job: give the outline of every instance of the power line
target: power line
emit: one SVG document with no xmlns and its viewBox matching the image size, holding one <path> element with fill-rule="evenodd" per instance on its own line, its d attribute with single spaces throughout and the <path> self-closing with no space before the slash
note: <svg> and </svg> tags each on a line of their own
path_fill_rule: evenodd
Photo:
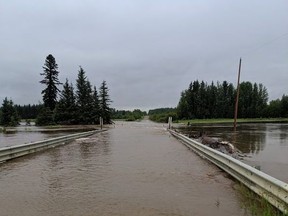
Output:
<svg viewBox="0 0 288 216">
<path fill-rule="evenodd" d="M 243 55 L 242 56 L 242 57 L 245 56 L 243 57 L 247 56 L 247 55 L 259 50 L 264 47 L 268 45 L 273 43 L 273 42 L 281 40 L 288 36 L 288 32 L 286 33 L 281 35 L 277 37 L 262 44 L 252 49 Z"/>
</svg>

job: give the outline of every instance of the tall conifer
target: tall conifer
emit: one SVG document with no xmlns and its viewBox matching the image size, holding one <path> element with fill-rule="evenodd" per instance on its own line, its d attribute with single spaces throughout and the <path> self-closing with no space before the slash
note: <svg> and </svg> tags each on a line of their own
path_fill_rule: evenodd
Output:
<svg viewBox="0 0 288 216">
<path fill-rule="evenodd" d="M 106 81 L 103 81 L 100 87 L 100 111 L 101 117 L 102 117 L 105 124 L 109 124 L 112 123 L 111 118 L 111 110 L 109 106 L 112 101 L 110 100 L 108 92 L 109 92 L 108 85 L 107 87 Z"/>
<path fill-rule="evenodd" d="M 57 86 L 61 84 L 59 81 L 58 76 L 59 72 L 58 70 L 58 66 L 54 57 L 50 54 L 46 57 L 46 59 L 43 67 L 44 71 L 43 73 L 40 73 L 40 75 L 44 76 L 44 79 L 40 81 L 40 83 L 46 85 L 46 88 L 42 91 L 44 106 L 50 108 L 50 110 L 54 110 L 55 107 L 57 102 L 57 94 L 59 90 Z"/>
<path fill-rule="evenodd" d="M 92 88 L 90 83 L 87 79 L 85 72 L 81 66 L 78 73 L 78 77 L 76 81 L 76 94 L 77 114 L 77 118 L 80 124 L 89 124 L 95 122 L 92 118 L 93 103 L 93 99 Z"/>
</svg>

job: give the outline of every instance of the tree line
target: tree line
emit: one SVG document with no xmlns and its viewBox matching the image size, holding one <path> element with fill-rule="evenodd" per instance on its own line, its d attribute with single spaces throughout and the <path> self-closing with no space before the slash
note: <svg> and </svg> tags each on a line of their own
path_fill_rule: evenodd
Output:
<svg viewBox="0 0 288 216">
<path fill-rule="evenodd" d="M 121 110 L 111 109 L 112 113 L 112 118 L 114 119 L 123 120 L 130 121 L 141 120 L 146 114 L 147 116 L 147 112 L 143 111 L 142 111 L 139 109 L 134 109 L 133 111 L 125 110 Z"/>
<path fill-rule="evenodd" d="M 175 120 L 188 119 L 201 119 L 224 118 L 234 118 L 235 103 L 237 91 L 233 84 L 226 81 L 208 84 L 206 82 L 197 80 L 191 82 L 188 87 L 188 88 L 181 92 L 181 95 L 177 107 L 173 108 L 160 108 L 149 111 L 149 118 L 154 121 L 161 122 L 167 122 L 169 115 Z M 253 83 L 246 81 L 240 83 L 240 94 L 238 106 L 238 118 L 275 118 L 288 117 L 288 96 L 283 95 L 281 99 L 272 100 L 268 104 L 268 95 L 266 87 L 261 84 Z"/>
<path fill-rule="evenodd" d="M 4 99 L 0 112 L 0 125 L 9 126 L 15 126 L 19 124 L 20 118 L 19 113 L 22 118 L 36 118 L 36 124 L 39 125 L 66 124 L 95 124 L 99 123 L 99 118 L 102 117 L 105 124 L 111 123 L 111 111 L 110 104 L 112 101 L 110 100 L 109 91 L 106 81 L 103 81 L 100 86 L 99 90 L 97 90 L 96 86 L 91 84 L 84 70 L 80 65 L 78 72 L 78 76 L 76 80 L 76 87 L 74 90 L 74 86 L 67 78 L 64 84 L 61 83 L 58 78 L 59 73 L 56 61 L 53 55 L 49 54 L 45 60 L 42 73 L 40 73 L 44 78 L 39 82 L 45 86 L 41 93 L 43 98 L 43 104 L 37 105 L 23 105 L 25 106 L 14 105 L 12 100 Z M 59 90 L 59 86 L 63 86 L 63 90 Z"/>
<path fill-rule="evenodd" d="M 16 110 L 18 115 L 22 118 L 20 119 L 36 119 L 40 111 L 43 107 L 43 105 L 41 104 L 37 104 L 19 105 L 16 104 L 15 107 Z"/>
<path fill-rule="evenodd" d="M 177 120 L 178 118 L 177 113 L 177 109 L 175 108 L 155 108 L 157 109 L 153 109 L 149 110 L 148 115 L 149 115 L 149 119 L 156 122 L 168 122 L 168 118 L 171 117 L 172 117 L 173 120 Z"/>
<path fill-rule="evenodd" d="M 177 108 L 177 117 L 180 119 L 197 119 L 220 118 L 233 118 L 234 116 L 235 103 L 237 90 L 232 83 L 226 81 L 208 84 L 206 82 L 197 80 L 190 83 L 188 88 L 182 92 Z M 283 95 L 282 99 L 273 100 L 268 105 L 268 95 L 266 87 L 261 84 L 253 83 L 246 81 L 240 83 L 240 92 L 238 108 L 238 118 L 259 118 L 288 117 L 288 96 Z"/>
</svg>

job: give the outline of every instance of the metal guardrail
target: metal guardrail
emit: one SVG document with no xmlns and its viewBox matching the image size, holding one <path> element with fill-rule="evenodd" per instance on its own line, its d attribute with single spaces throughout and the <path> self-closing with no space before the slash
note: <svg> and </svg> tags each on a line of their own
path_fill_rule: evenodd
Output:
<svg viewBox="0 0 288 216">
<path fill-rule="evenodd" d="M 220 168 L 225 171 L 245 185 L 250 189 L 265 199 L 277 208 L 283 213 L 288 214 L 288 184 L 266 174 L 230 156 L 218 151 L 208 147 L 200 143 L 172 130 L 168 130 L 172 135 L 179 139 L 190 149 L 191 149 L 201 156 L 207 159 L 216 165 Z"/>
<path fill-rule="evenodd" d="M 4 162 L 8 160 L 23 156 L 29 154 L 44 150 L 50 148 L 56 147 L 57 146 L 66 144 L 67 142 L 72 140 L 75 139 L 92 135 L 96 133 L 102 132 L 107 130 L 94 130 L 92 131 L 91 131 L 79 133 L 53 138 L 41 141 L 39 141 L 27 144 L 23 144 L 15 146 L 0 148 L 0 162 Z"/>
</svg>

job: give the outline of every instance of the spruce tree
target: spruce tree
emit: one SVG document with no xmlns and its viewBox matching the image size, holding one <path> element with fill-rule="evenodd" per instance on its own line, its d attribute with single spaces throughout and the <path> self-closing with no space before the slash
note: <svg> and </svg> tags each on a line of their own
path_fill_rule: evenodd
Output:
<svg viewBox="0 0 288 216">
<path fill-rule="evenodd" d="M 12 100 L 8 100 L 6 96 L 5 98 L 2 105 L 1 112 L 0 125 L 7 126 L 16 126 L 18 125 L 20 120 L 15 107 Z"/>
<path fill-rule="evenodd" d="M 91 111 L 93 110 L 93 99 L 92 88 L 90 83 L 87 79 L 85 72 L 81 66 L 78 73 L 78 77 L 76 81 L 76 91 L 77 111 L 77 117 L 78 123 L 84 124 L 88 124 L 93 123 L 92 115 Z"/>
<path fill-rule="evenodd" d="M 111 109 L 109 108 L 110 102 L 112 102 L 109 97 L 108 90 L 109 92 L 108 85 L 107 87 L 106 81 L 103 81 L 100 87 L 100 114 L 103 119 L 104 124 L 110 124 L 112 123 L 111 118 Z"/>
<path fill-rule="evenodd" d="M 53 125 L 55 124 L 53 111 L 48 107 L 43 106 L 39 112 L 36 119 L 36 125 L 40 126 Z"/>
<path fill-rule="evenodd" d="M 57 94 L 59 90 L 57 86 L 61 84 L 59 81 L 58 76 L 59 72 L 58 70 L 58 66 L 54 57 L 50 54 L 46 57 L 46 58 L 43 69 L 44 69 L 44 73 L 39 73 L 45 78 L 39 82 L 47 87 L 40 93 L 44 96 L 43 97 L 44 106 L 50 108 L 50 110 L 54 110 L 55 107 L 57 102 Z"/>
<path fill-rule="evenodd" d="M 73 85 L 72 82 L 70 85 L 68 79 L 66 79 L 66 81 L 63 86 L 63 90 L 61 91 L 60 98 L 55 110 L 55 120 L 57 123 L 66 124 L 72 124 L 76 122 L 75 118 L 76 104 Z"/>
<path fill-rule="evenodd" d="M 98 94 L 96 86 L 94 86 L 93 93 L 93 104 L 92 119 L 93 119 L 95 124 L 98 124 L 99 123 L 100 111 L 100 106 L 99 102 L 100 103 Z"/>
</svg>

